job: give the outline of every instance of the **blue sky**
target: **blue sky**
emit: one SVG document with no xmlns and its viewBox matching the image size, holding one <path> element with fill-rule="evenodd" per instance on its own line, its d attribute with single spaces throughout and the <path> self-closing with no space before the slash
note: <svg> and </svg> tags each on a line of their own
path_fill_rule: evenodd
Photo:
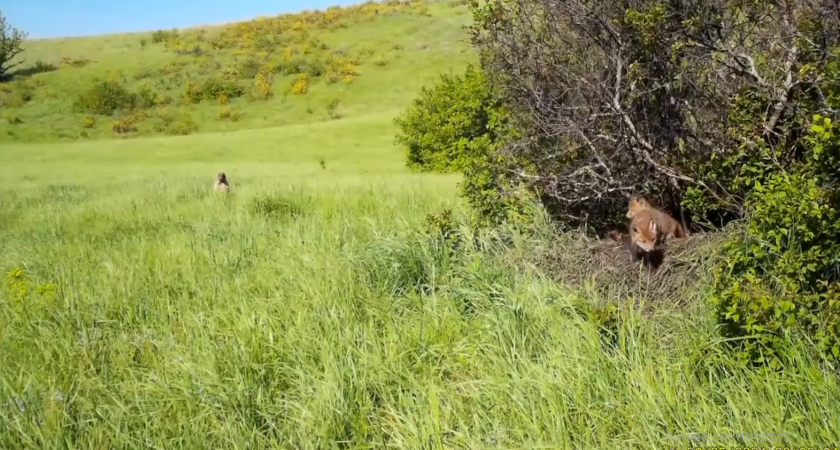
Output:
<svg viewBox="0 0 840 450">
<path fill-rule="evenodd" d="M 28 32 L 30 38 L 44 38 L 142 31 L 220 23 L 248 19 L 261 15 L 274 15 L 285 12 L 294 12 L 306 9 L 322 9 L 332 5 L 347 5 L 361 2 L 361 0 L 150 0 L 126 0 L 123 4 L 118 0 L 1 0 L 0 11 L 12 26 Z"/>
</svg>

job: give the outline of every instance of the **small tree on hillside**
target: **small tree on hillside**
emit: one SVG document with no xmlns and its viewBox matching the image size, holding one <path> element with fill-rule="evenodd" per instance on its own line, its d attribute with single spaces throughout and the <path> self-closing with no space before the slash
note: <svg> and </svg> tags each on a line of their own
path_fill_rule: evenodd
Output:
<svg viewBox="0 0 840 450">
<path fill-rule="evenodd" d="M 9 74 L 10 69 L 22 63 L 24 60 L 13 61 L 17 55 L 21 54 L 24 50 L 22 46 L 23 42 L 27 37 L 27 33 L 11 26 L 7 21 L 1 10 L 0 12 L 0 80 L 6 79 Z"/>
</svg>

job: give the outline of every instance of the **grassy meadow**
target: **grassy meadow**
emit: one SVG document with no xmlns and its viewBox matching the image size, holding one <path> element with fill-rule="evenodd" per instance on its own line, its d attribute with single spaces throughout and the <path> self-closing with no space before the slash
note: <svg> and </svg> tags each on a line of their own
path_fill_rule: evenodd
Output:
<svg viewBox="0 0 840 450">
<path fill-rule="evenodd" d="M 133 133 L 114 133 L 110 124 L 121 116 L 97 116 L 93 127 L 81 126 L 86 114 L 71 112 L 72 95 L 93 77 L 124 68 L 161 67 L 186 56 L 169 54 L 145 34 L 32 42 L 30 59 L 98 57 L 97 63 L 36 74 L 23 80 L 42 80 L 30 102 L 1 111 L 21 117 L 21 123 L 0 126 L 0 270 L 0 449 L 399 449 L 688 448 L 696 445 L 828 447 L 840 443 L 840 382 L 803 353 L 796 370 L 773 374 L 745 369 L 726 353 L 703 301 L 624 309 L 608 332 L 590 313 L 601 303 L 644 304 L 644 299 L 618 295 L 605 299 L 591 286 L 569 286 L 533 264 L 534 255 L 563 250 L 565 242 L 538 212 L 530 230 L 476 230 L 457 192 L 458 176 L 409 173 L 402 150 L 393 145 L 393 118 L 424 85 L 446 70 L 461 70 L 469 59 L 459 26 L 467 19 L 455 5 L 413 2 L 417 14 L 404 11 L 317 34 L 323 41 L 406 49 L 386 65 L 363 64 L 351 83 L 317 81 L 305 95 L 282 95 L 280 81 L 273 99 L 153 106 Z M 192 118 L 199 130 L 175 137 L 153 127 L 163 110 Z M 452 239 L 443 239 L 426 225 L 427 216 L 452 210 Z M 230 197 L 212 192 L 213 176 L 226 171 L 233 187 Z M 243 117 L 234 123 L 214 117 L 222 106 L 240 109 Z M 341 117 L 329 117 L 324 108 L 337 95 Z M 716 435 L 717 439 L 689 441 L 695 433 Z M 128 79 L 125 84 L 137 90 L 141 81 Z M 703 297 L 702 286 L 686 296 Z M 749 437 L 764 433 L 768 442 Z M 56 99 L 43 93 L 63 91 Z"/>
</svg>

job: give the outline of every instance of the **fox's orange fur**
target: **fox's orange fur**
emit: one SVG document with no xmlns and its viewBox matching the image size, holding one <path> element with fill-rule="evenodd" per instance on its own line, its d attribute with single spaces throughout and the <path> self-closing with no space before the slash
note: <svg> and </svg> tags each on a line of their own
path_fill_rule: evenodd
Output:
<svg viewBox="0 0 840 450">
<path fill-rule="evenodd" d="M 630 225 L 630 236 L 632 246 L 646 252 L 653 252 L 660 238 L 662 231 L 657 221 L 651 212 L 647 210 L 640 210 L 635 213 Z"/>
<path fill-rule="evenodd" d="M 657 234 L 661 234 L 670 237 L 681 238 L 685 237 L 687 233 L 683 225 L 668 214 L 652 206 L 650 202 L 643 197 L 631 197 L 626 216 L 631 219 L 631 236 L 637 233 L 632 230 L 637 226 L 640 228 L 652 229 L 647 223 L 648 219 L 656 221 Z M 640 217 L 641 221 L 637 221 L 636 217 Z"/>
<path fill-rule="evenodd" d="M 642 197 L 633 197 L 629 204 L 627 215 L 631 220 L 630 229 L 631 253 L 636 257 L 638 251 L 649 253 L 654 251 L 661 237 L 670 237 L 681 238 L 686 236 L 686 232 L 683 226 L 668 214 L 653 207 L 648 200 Z"/>
</svg>

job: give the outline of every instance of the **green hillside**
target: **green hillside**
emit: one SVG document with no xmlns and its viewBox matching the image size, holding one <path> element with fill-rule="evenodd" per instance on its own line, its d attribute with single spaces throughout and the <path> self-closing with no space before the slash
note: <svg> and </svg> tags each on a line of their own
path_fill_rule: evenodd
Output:
<svg viewBox="0 0 840 450">
<path fill-rule="evenodd" d="M 463 2 L 410 1 L 390 1 L 273 17 L 215 27 L 77 38 L 27 41 L 24 54 L 27 64 L 21 65 L 14 80 L 0 85 L 0 141 L 34 141 L 69 140 L 233 130 L 272 127 L 386 113 L 393 115 L 408 103 L 421 86 L 452 69 L 458 71 L 473 58 L 462 27 L 471 19 Z"/>
</svg>

